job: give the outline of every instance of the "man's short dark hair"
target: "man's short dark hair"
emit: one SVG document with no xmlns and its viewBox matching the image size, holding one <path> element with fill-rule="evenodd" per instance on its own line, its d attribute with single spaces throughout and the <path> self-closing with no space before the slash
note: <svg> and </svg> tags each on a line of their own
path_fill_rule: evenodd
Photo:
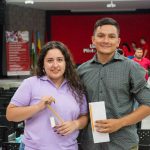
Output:
<svg viewBox="0 0 150 150">
<path fill-rule="evenodd" d="M 141 50 L 142 51 L 144 50 L 140 47 L 139 47 L 137 48 L 135 49 L 137 50 Z"/>
<path fill-rule="evenodd" d="M 100 27 L 104 25 L 112 25 L 116 27 L 118 32 L 118 36 L 120 33 L 120 27 L 117 21 L 112 18 L 104 18 L 97 20 L 94 26 L 94 30 L 93 35 L 94 35 L 96 30 L 100 25 Z"/>
</svg>

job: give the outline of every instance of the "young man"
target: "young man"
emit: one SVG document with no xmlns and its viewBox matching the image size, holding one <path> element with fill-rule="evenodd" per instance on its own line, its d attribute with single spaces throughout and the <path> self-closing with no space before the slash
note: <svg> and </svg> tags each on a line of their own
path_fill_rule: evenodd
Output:
<svg viewBox="0 0 150 150">
<path fill-rule="evenodd" d="M 92 41 L 96 48 L 97 52 L 95 56 L 90 60 L 82 64 L 78 69 L 79 74 L 86 88 L 87 92 L 87 96 L 88 102 L 94 102 L 103 101 L 105 102 L 107 119 L 105 120 L 97 120 L 95 123 L 96 130 L 101 133 L 109 133 L 110 137 L 110 142 L 94 144 L 93 141 L 91 126 L 89 121 L 88 127 L 84 129 L 79 138 L 81 143 L 81 150 L 138 150 L 138 136 L 136 130 L 136 123 L 142 120 L 142 119 L 150 114 L 150 90 L 147 85 L 144 76 L 145 72 L 140 65 L 117 53 L 116 50 L 120 43 L 119 33 L 120 31 L 118 23 L 114 19 L 110 18 L 104 18 L 97 21 L 94 27 L 94 33 L 93 31 Z M 135 96 L 140 106 L 137 110 L 133 111 L 134 101 Z"/>
<path fill-rule="evenodd" d="M 144 37 L 143 36 L 140 40 L 140 43 L 144 52 L 143 57 L 145 57 L 149 59 L 150 59 L 150 52 L 148 42 L 146 41 Z"/>
<path fill-rule="evenodd" d="M 143 49 L 141 48 L 137 48 L 135 52 L 133 60 L 138 63 L 145 69 L 146 73 L 145 77 L 146 79 L 147 81 L 148 79 L 148 69 L 150 69 L 150 60 L 146 58 L 143 57 Z"/>
</svg>

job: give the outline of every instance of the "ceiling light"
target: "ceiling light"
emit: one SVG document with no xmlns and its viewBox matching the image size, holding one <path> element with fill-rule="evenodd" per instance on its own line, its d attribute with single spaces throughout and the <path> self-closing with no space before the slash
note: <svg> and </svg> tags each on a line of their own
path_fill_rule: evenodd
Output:
<svg viewBox="0 0 150 150">
<path fill-rule="evenodd" d="M 25 0 L 25 4 L 34 4 L 34 1 L 32 0 Z"/>
<path fill-rule="evenodd" d="M 108 9 L 109 8 L 113 8 L 116 7 L 116 4 L 113 3 L 113 0 L 111 0 L 111 2 L 106 5 Z"/>
</svg>

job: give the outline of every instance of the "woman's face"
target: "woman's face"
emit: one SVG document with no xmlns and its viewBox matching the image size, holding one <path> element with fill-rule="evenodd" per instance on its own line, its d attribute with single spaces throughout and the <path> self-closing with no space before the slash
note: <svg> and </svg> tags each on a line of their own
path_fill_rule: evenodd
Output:
<svg viewBox="0 0 150 150">
<path fill-rule="evenodd" d="M 59 49 L 55 48 L 50 50 L 49 50 L 46 55 L 44 59 L 44 65 L 43 67 L 45 70 L 47 77 L 53 81 L 55 83 L 60 81 L 61 83 L 64 79 L 64 76 L 66 65 L 65 59 L 62 53 Z"/>
</svg>

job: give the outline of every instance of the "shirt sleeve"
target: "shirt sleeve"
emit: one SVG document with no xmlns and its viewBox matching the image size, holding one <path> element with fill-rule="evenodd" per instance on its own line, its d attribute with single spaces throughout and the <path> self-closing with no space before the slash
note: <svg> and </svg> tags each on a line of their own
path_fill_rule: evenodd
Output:
<svg viewBox="0 0 150 150">
<path fill-rule="evenodd" d="M 31 92 L 31 88 L 30 83 L 28 79 L 25 79 L 21 84 L 13 96 L 10 103 L 15 105 L 18 106 L 28 106 L 30 102 Z"/>
<path fill-rule="evenodd" d="M 139 65 L 140 64 L 134 63 L 131 69 L 130 77 L 131 83 L 131 90 L 130 88 L 131 93 L 133 93 L 136 100 L 141 104 L 148 105 L 150 106 L 150 88 L 147 83 L 145 77 L 145 73 L 144 69 Z"/>
<path fill-rule="evenodd" d="M 80 105 L 80 115 L 84 115 L 88 113 L 88 107 L 86 97 L 84 95 L 83 100 Z"/>
</svg>

